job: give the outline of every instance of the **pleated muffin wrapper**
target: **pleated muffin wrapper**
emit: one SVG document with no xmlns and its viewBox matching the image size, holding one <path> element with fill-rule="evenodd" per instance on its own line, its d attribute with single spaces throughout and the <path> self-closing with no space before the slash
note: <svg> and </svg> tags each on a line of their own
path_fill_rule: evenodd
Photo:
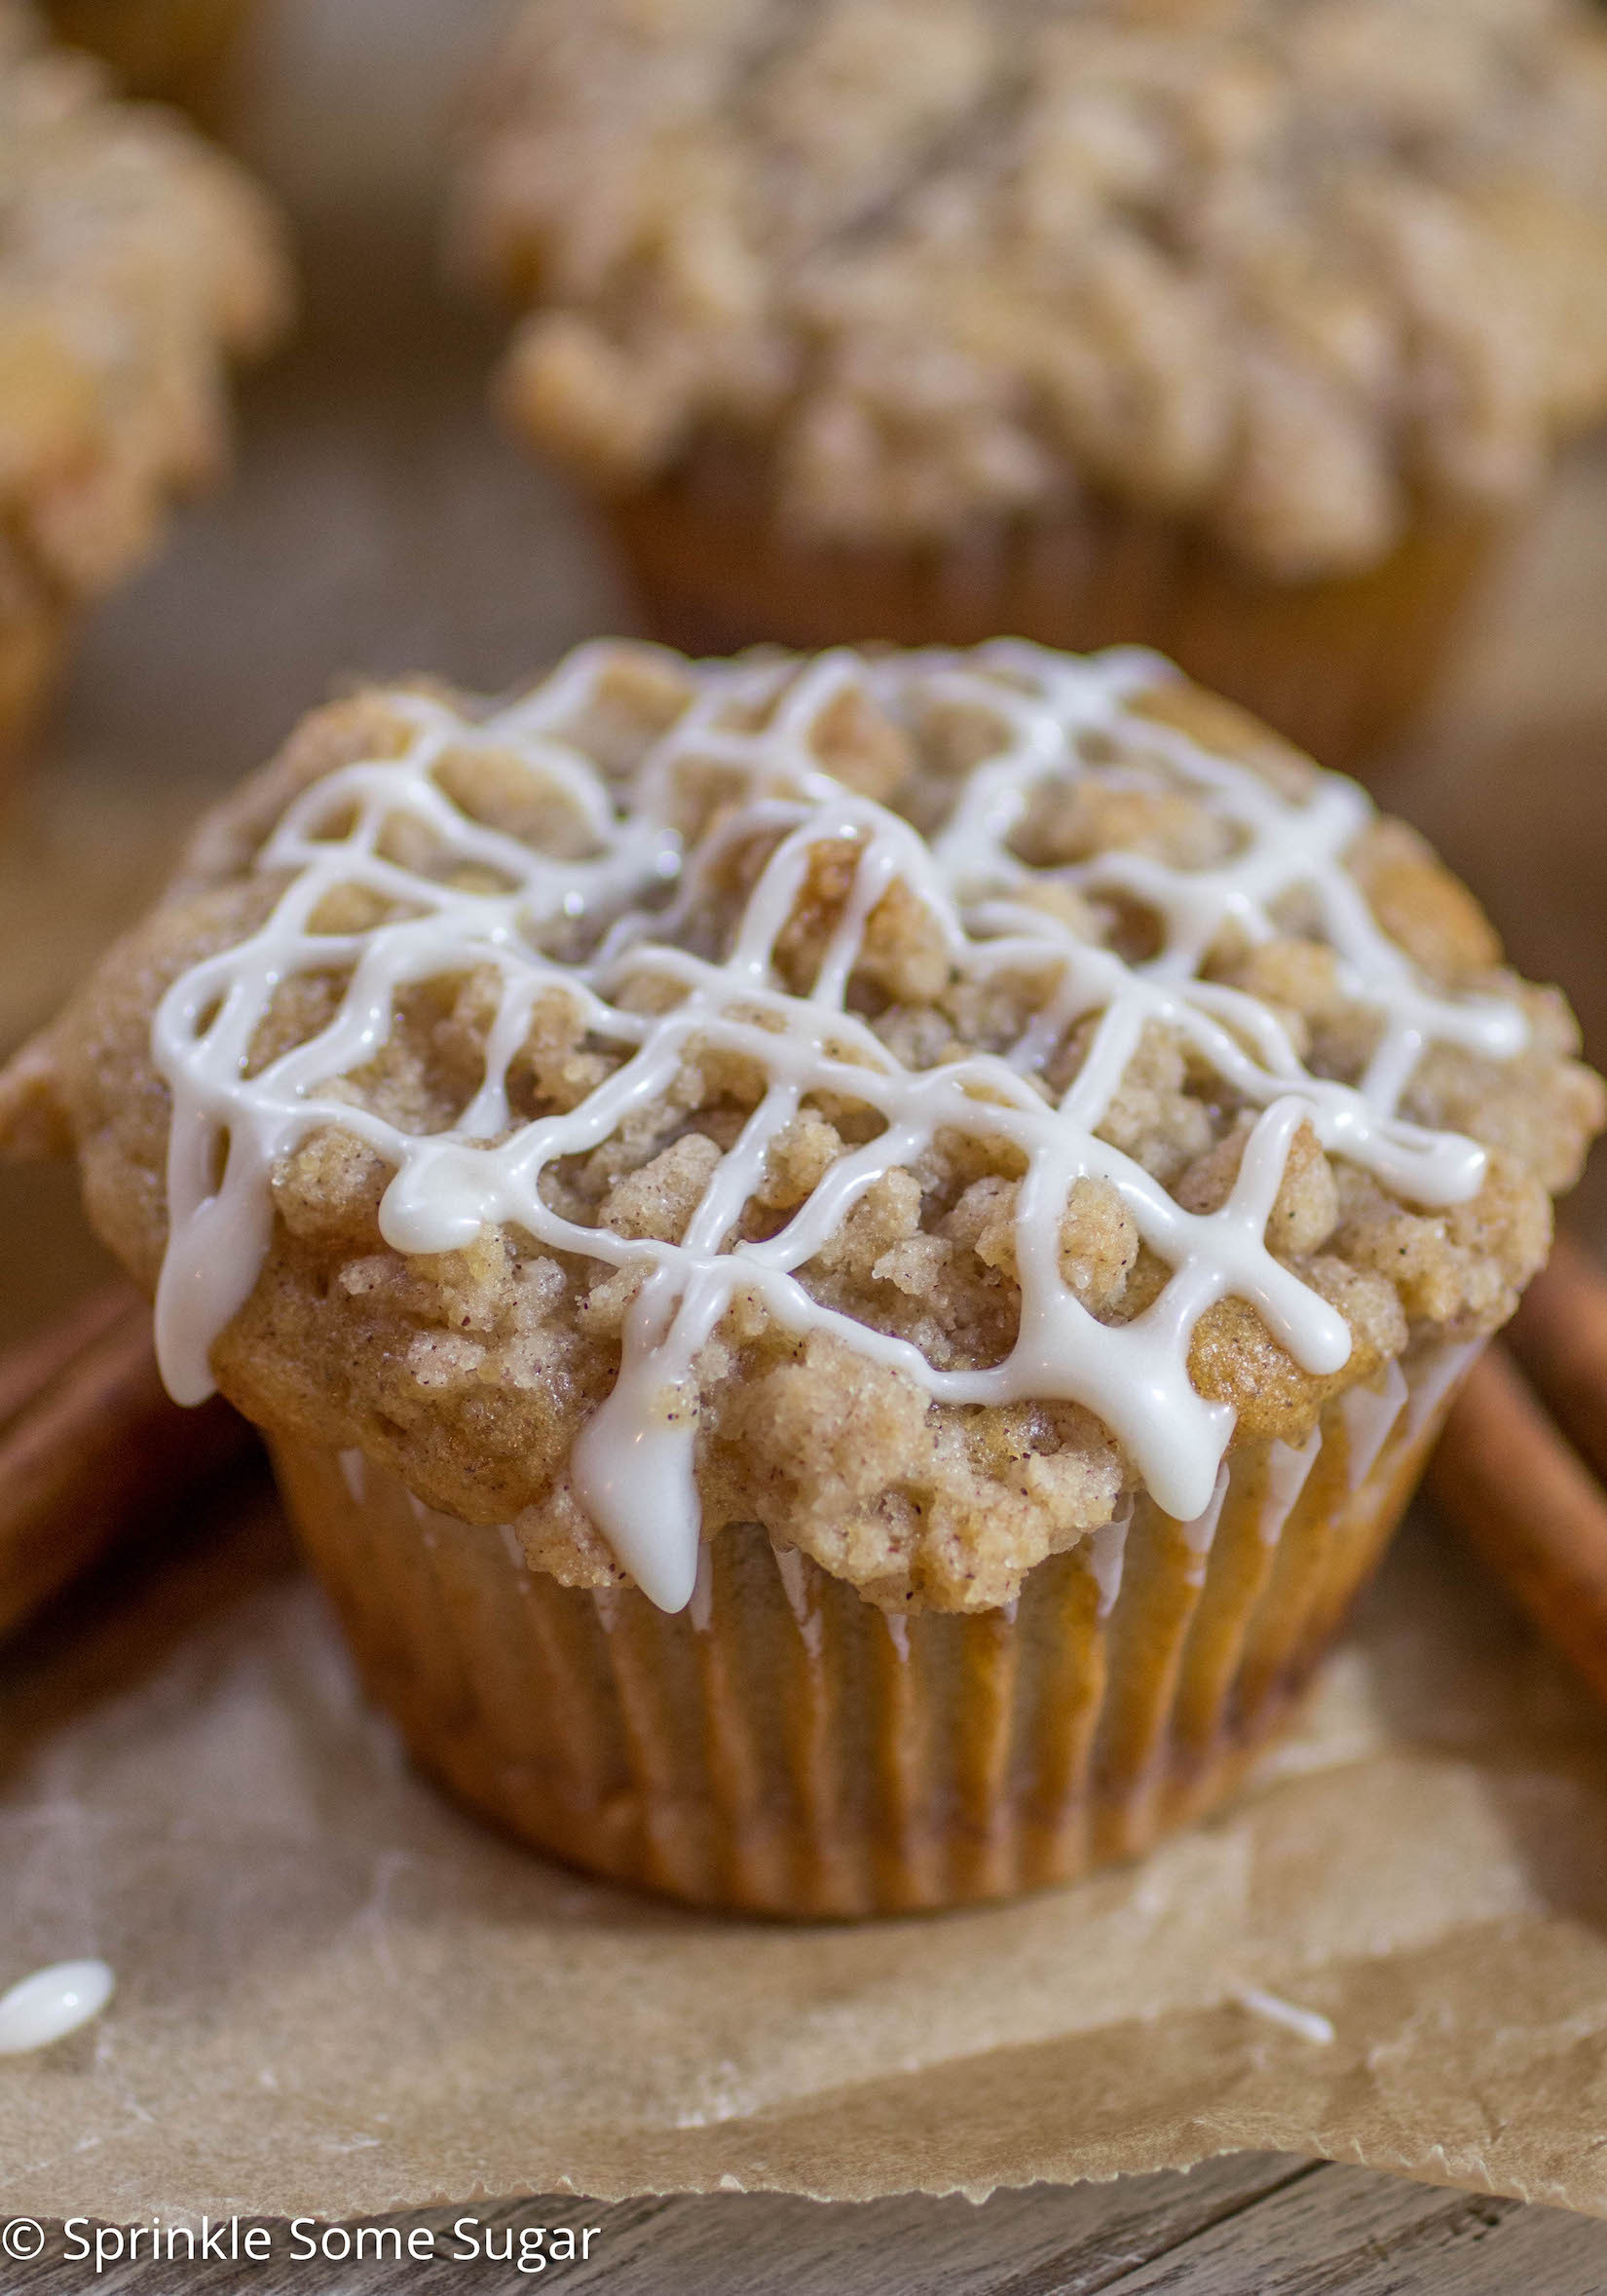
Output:
<svg viewBox="0 0 1607 2296">
<path fill-rule="evenodd" d="M 730 653 L 763 641 L 810 651 L 838 644 L 976 645 L 1003 631 L 1058 649 L 1084 653 L 1118 643 L 1152 646 L 1201 684 L 1247 708 L 1330 768 L 1352 770 L 1387 744 L 1428 701 L 1469 601 L 1521 522 L 1519 517 L 1425 509 L 1380 564 L 1353 576 L 1282 583 L 1245 569 L 1207 535 L 1177 520 L 1092 495 L 1056 514 L 1004 523 L 945 544 L 812 543 L 782 528 L 760 471 L 711 455 L 654 488 L 619 497 L 608 507 L 612 531 L 654 635 L 694 656 Z"/>
<path fill-rule="evenodd" d="M 1011 1608 L 973 1615 L 884 1611 L 755 1525 L 729 1525 L 705 1544 L 695 1599 L 684 1613 L 664 1615 L 634 1588 L 577 1590 L 528 1568 L 513 1526 L 473 1526 L 428 1507 L 364 1455 L 280 1439 L 272 1446 L 286 1503 L 347 1631 L 367 1693 L 393 1716 L 416 1759 L 470 1806 L 530 1843 L 588 1871 L 706 1906 L 796 1917 L 908 1912 L 1008 1898 L 1128 1857 L 1221 1801 L 1290 1713 L 1404 1508 L 1444 1411 L 1476 1348 L 1440 1344 L 1332 1399 L 1305 1446 L 1260 1441 L 1231 1450 L 1207 1513 L 1184 1524 L 1141 1496 L 1127 1515 L 1034 1567 Z"/>
</svg>

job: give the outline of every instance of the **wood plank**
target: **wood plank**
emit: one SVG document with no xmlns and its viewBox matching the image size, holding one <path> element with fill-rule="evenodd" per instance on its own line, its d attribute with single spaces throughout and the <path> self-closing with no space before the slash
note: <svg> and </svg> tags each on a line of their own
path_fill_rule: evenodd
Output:
<svg viewBox="0 0 1607 2296">
<path fill-rule="evenodd" d="M 985 2204 L 912 2196 L 857 2205 L 827 2205 L 771 2195 L 670 2200 L 625 2242 L 609 2225 L 588 2268 L 569 2274 L 568 2286 L 621 2296 L 747 2296 L 756 2288 L 786 2286 L 789 2296 L 854 2296 L 909 2286 L 926 2296 L 1006 2296 L 1052 2289 L 1075 2296 L 1104 2287 L 1118 2274 L 1226 2219 L 1312 2167 L 1284 2156 L 1238 2156 L 1212 2161 L 1193 2172 L 1064 2188 L 1041 2186 L 996 2195 Z"/>
<path fill-rule="evenodd" d="M 1207 2228 L 1103 2286 L 1114 2296 L 1515 2296 L 1518 2291 L 1544 2291 L 1544 2296 L 1596 2296 L 1607 2284 L 1607 2223 L 1492 2196 L 1439 2190 L 1351 2167 L 1324 2164 L 1308 2176 L 1291 2180 L 1229 2221 Z"/>
<path fill-rule="evenodd" d="M 1317 2171 L 1318 2164 L 1280 2155 L 1228 2155 L 1188 2172 L 1000 2193 L 980 2206 L 961 2199 L 910 2196 L 863 2204 L 825 2204 L 774 2194 L 648 2198 L 608 2204 L 566 2196 L 473 2203 L 365 2220 L 364 2256 L 341 2256 L 342 2232 L 355 2252 L 359 2227 L 339 2227 L 329 2260 L 293 2256 L 288 2226 L 272 2224 L 273 2258 L 268 2263 L 115 2260 L 93 2283 L 105 2296 L 377 2296 L 394 2289 L 422 2296 L 472 2287 L 488 2292 L 529 2287 L 533 2276 L 501 2259 L 511 2230 L 516 2258 L 521 2229 L 538 2226 L 595 2227 L 589 2262 L 552 2266 L 547 2284 L 616 2296 L 744 2296 L 784 2285 L 790 2296 L 877 2296 L 903 2287 L 944 2296 L 1087 2296 Z M 47 2254 L 25 2282 L 30 2296 L 77 2296 L 93 2263 L 66 2261 L 59 2228 L 51 2226 Z M 476 2219 L 481 2255 L 467 2254 L 453 2228 L 465 2216 Z M 433 2234 L 434 2257 L 408 2258 L 408 2235 L 420 2228 Z M 374 2231 L 384 2230 L 386 2255 L 375 2254 Z"/>
<path fill-rule="evenodd" d="M 997 2195 L 984 2205 L 916 2196 L 852 2206 L 764 2195 L 644 2199 L 603 2205 L 569 2196 L 471 2204 L 367 2221 L 364 2256 L 296 2257 L 285 2224 L 272 2225 L 273 2258 L 266 2264 L 115 2263 L 93 2283 L 107 2296 L 448 2296 L 468 2286 L 498 2296 L 532 2284 L 515 2263 L 522 2229 L 557 2225 L 595 2229 L 589 2263 L 554 2264 L 549 2285 L 626 2296 L 1507 2296 L 1531 2288 L 1551 2296 L 1592 2296 L 1607 2284 L 1607 2225 L 1545 2207 L 1420 2186 L 1373 2172 L 1265 2154 L 1223 2158 L 1190 2171 L 1068 2188 L 1038 2187 Z M 76 2296 L 91 2266 L 64 2261 L 59 2228 L 50 2228 L 50 2252 L 24 2283 L 33 2296 Z M 461 2217 L 474 2217 L 482 2254 L 467 2255 L 452 2230 Z M 408 2234 L 422 2229 L 433 2235 L 434 2258 L 406 2255 Z M 375 2255 L 374 2231 L 384 2230 L 386 2254 Z M 340 2228 L 355 2248 L 358 2227 Z"/>
</svg>

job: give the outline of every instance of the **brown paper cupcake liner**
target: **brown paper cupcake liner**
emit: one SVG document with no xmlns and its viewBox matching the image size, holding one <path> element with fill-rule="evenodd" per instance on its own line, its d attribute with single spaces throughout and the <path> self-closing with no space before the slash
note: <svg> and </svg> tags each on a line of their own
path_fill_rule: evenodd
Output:
<svg viewBox="0 0 1607 2296">
<path fill-rule="evenodd" d="M 750 476 L 711 464 L 610 506 L 611 524 L 654 634 L 691 655 L 724 655 L 761 641 L 812 650 L 840 643 L 970 646 L 1005 634 L 1078 653 L 1115 644 L 1145 644 L 1168 656 L 1195 680 L 1242 704 L 1332 768 L 1352 766 L 1382 746 L 1424 704 L 1448 651 L 1460 615 L 1505 530 L 1489 518 L 1425 517 L 1382 564 L 1360 577 L 1276 585 L 1238 567 L 1206 537 L 1175 521 L 1094 499 L 1056 518 L 1002 528 L 963 546 L 895 548 L 802 542 L 780 530 Z"/>
<path fill-rule="evenodd" d="M 777 1553 L 757 1525 L 731 1526 L 708 1544 L 690 1610 L 667 1617 L 633 1589 L 582 1592 L 528 1570 L 513 1529 L 468 1525 L 427 1507 L 362 1455 L 281 1440 L 273 1447 L 285 1500 L 347 1629 L 367 1692 L 395 1718 L 417 1759 L 473 1807 L 532 1844 L 591 1871 L 705 1905 L 795 1916 L 849 1916 L 940 1907 L 1009 1897 L 1129 1856 L 1220 1801 L 1289 1714 L 1399 1518 L 1472 1349 L 1440 1347 L 1332 1402 L 1303 1449 L 1262 1441 L 1232 1452 L 1207 1515 L 1182 1524 L 1141 1498 L 1129 1516 L 1035 1567 L 1011 1611 L 887 1614 L 795 1552 Z"/>
</svg>

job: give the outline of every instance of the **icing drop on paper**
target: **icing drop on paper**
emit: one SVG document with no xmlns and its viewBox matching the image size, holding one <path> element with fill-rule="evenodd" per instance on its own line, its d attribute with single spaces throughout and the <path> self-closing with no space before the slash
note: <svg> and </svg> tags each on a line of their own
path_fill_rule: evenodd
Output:
<svg viewBox="0 0 1607 2296">
<path fill-rule="evenodd" d="M 153 1021 L 153 1055 L 173 1095 L 168 1181 L 170 1234 L 156 1309 L 160 1359 L 171 1393 L 192 1403 L 211 1392 L 211 1343 L 251 1293 L 272 1234 L 271 1170 L 316 1127 L 337 1124 L 393 1168 L 379 1218 L 384 1240 L 401 1254 L 443 1253 L 507 1222 L 552 1249 L 641 1271 L 615 1387 L 574 1446 L 573 1488 L 633 1578 L 664 1609 L 690 1601 L 698 1569 L 697 1360 L 740 1285 L 795 1335 L 827 1332 L 952 1405 L 1073 1400 L 1114 1431 L 1157 1504 L 1185 1524 L 1208 1515 L 1234 1414 L 1195 1393 L 1186 1365 L 1195 1322 L 1225 1295 L 1245 1298 L 1308 1373 L 1332 1374 L 1350 1353 L 1345 1320 L 1267 1251 L 1265 1229 L 1299 1125 L 1414 1203 L 1448 1204 L 1477 1191 L 1485 1154 L 1473 1141 L 1407 1122 L 1398 1109 L 1425 1047 L 1446 1042 L 1508 1058 L 1527 1041 L 1523 1016 L 1504 1000 L 1437 995 L 1378 925 L 1342 858 L 1373 814 L 1359 787 L 1326 773 L 1295 799 L 1131 706 L 1174 672 L 1136 649 L 1079 659 L 1009 640 L 972 652 L 702 663 L 691 699 L 624 783 L 614 782 L 566 736 L 620 659 L 617 647 L 581 647 L 528 696 L 481 720 L 409 690 L 385 696 L 408 734 L 402 753 L 342 766 L 292 800 L 255 860 L 283 889 L 257 931 L 193 965 L 168 992 Z M 817 1302 L 799 1276 L 878 1177 L 917 1159 L 942 1130 L 1011 1143 L 1026 1165 L 1017 1206 L 1020 1333 L 1008 1358 L 986 1369 L 938 1371 L 916 1347 Z M 668 1091 L 691 1046 L 719 1048 L 758 1067 L 768 1088 L 713 1174 L 679 1244 L 621 1236 L 567 1219 L 542 1194 L 543 1171 L 601 1143 Z M 874 909 L 899 880 L 936 923 L 957 976 L 1042 973 L 1045 997 L 1018 1043 L 914 1072 L 898 1061 L 846 1001 Z M 1211 1215 L 1189 1214 L 1140 1165 L 1097 1136 L 1147 1023 L 1160 1023 L 1258 1115 L 1228 1200 Z M 995 747 L 960 781 L 953 810 L 929 844 L 901 816 L 831 776 L 810 748 L 823 715 L 858 690 L 895 720 L 935 699 L 961 704 L 995 728 Z M 385 1043 L 401 990 L 473 968 L 498 984 L 481 1083 L 450 1130 L 423 1136 L 355 1103 L 342 1081 Z M 1274 937 L 1276 905 L 1297 895 L 1335 954 L 1343 994 L 1379 1016 L 1377 1043 L 1359 1087 L 1313 1075 L 1267 1005 L 1199 975 L 1211 944 L 1229 923 L 1252 944 Z M 1126 850 L 1053 869 L 1028 866 L 1010 843 L 1041 789 L 1097 773 L 1105 787 L 1191 791 L 1232 829 L 1236 847 L 1213 866 L 1185 870 Z M 1083 1176 L 1108 1182 L 1172 1277 L 1149 1309 L 1119 1327 L 1093 1318 L 1060 1274 L 1057 1238 L 1069 1189 Z M 884 1121 L 875 1141 L 845 1152 L 774 1236 L 727 1246 L 775 1138 L 812 1093 L 846 1093 Z M 509 1113 L 508 1072 L 538 999 L 558 988 L 620 1064 L 573 1110 L 520 1124 Z M 479 822 L 451 799 L 435 769 L 473 752 L 516 755 L 584 828 L 585 854 L 560 858 Z M 829 840 L 854 854 L 852 885 L 809 994 L 780 987 L 772 958 L 817 847 Z M 674 945 L 713 862 L 756 835 L 771 845 L 723 960 Z M 280 983 L 332 968 L 348 975 L 337 1013 L 319 1033 L 246 1075 L 248 1046 Z M 1087 897 L 1140 900 L 1159 922 L 1157 954 L 1132 964 L 1034 902 L 1046 881 Z M 688 852 L 675 825 L 690 772 L 729 782 L 721 827 Z M 1033 1080 L 1069 1028 L 1094 1021 L 1087 1057 L 1057 1107 Z M 391 912 L 366 931 L 317 929 L 326 895 L 364 886 Z M 595 928 L 585 962 L 556 962 L 536 945 L 565 919 Z M 393 858 L 396 822 L 433 855 L 428 869 Z M 656 987 L 663 1011 L 617 1001 L 625 982 Z M 1116 742 L 1124 763 L 1091 763 L 1093 745 Z"/>
<path fill-rule="evenodd" d="M 1236 1997 L 1241 2007 L 1251 2014 L 1279 2025 L 1314 2046 L 1330 2046 L 1337 2036 L 1331 2020 L 1324 2014 L 1259 1987 L 1247 1986 L 1240 1989 Z"/>
<path fill-rule="evenodd" d="M 33 1973 L 0 1996 L 0 2057 L 41 2050 L 92 2020 L 105 2008 L 115 1989 L 115 1974 L 99 1959 L 63 1962 Z"/>
</svg>

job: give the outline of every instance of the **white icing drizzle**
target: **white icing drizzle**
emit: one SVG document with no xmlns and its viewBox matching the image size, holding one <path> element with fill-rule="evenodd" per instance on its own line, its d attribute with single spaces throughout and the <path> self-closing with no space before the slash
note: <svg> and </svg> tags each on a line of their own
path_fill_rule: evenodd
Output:
<svg viewBox="0 0 1607 2296">
<path fill-rule="evenodd" d="M 1411 1393 L 1403 1427 L 1404 1440 L 1414 1444 L 1436 1415 L 1453 1387 L 1487 1343 L 1482 1336 L 1470 1341 L 1441 1343 L 1414 1366 L 1409 1381 Z"/>
<path fill-rule="evenodd" d="M 100 2014 L 115 1992 L 115 1975 L 104 1961 L 90 1959 L 59 1963 L 38 1971 L 12 1986 L 0 1999 L 0 2056 L 24 2053 L 42 2049 L 75 2031 Z"/>
<path fill-rule="evenodd" d="M 1187 1582 L 1196 1585 L 1203 1584 L 1210 1553 L 1214 1544 L 1229 1482 L 1229 1470 L 1225 1458 L 1218 1467 L 1215 1485 L 1210 1502 L 1200 1515 L 1177 1525 L 1190 1558 L 1183 1573 Z"/>
<path fill-rule="evenodd" d="M 1257 1528 L 1262 1542 L 1269 1546 L 1276 1544 L 1307 1482 L 1324 1441 L 1321 1427 L 1314 1427 L 1304 1444 L 1297 1449 L 1278 1440 L 1269 1446 L 1266 1495 Z"/>
<path fill-rule="evenodd" d="M 888 1636 L 900 1665 L 908 1665 L 911 1657 L 911 1646 L 908 1617 L 884 1611 L 883 1616 Z"/>
<path fill-rule="evenodd" d="M 818 1657 L 824 1639 L 824 1621 L 819 1611 L 810 1604 L 804 1558 L 797 1549 L 774 1549 L 776 1565 L 785 1595 L 806 1650 L 811 1657 Z"/>
<path fill-rule="evenodd" d="M 1358 1490 L 1371 1471 L 1409 1398 L 1406 1377 L 1399 1362 L 1391 1361 L 1386 1369 L 1381 1391 L 1364 1386 L 1355 1388 L 1341 1398 L 1340 1405 L 1347 1435 L 1347 1478 L 1350 1490 Z"/>
<path fill-rule="evenodd" d="M 315 1128 L 334 1124 L 364 1141 L 394 1169 L 379 1214 L 384 1239 L 399 1253 L 442 1253 L 504 1222 L 557 1251 L 642 1270 L 614 1391 L 581 1431 L 571 1462 L 575 1491 L 637 1584 L 668 1610 L 691 1600 L 697 1567 L 696 1360 L 740 1285 L 797 1336 L 825 1330 L 951 1405 L 1073 1399 L 1112 1428 L 1158 1505 L 1184 1523 L 1208 1513 L 1234 1414 L 1197 1395 L 1186 1370 L 1192 1327 L 1223 1296 L 1246 1298 L 1308 1373 L 1333 1374 L 1350 1353 L 1344 1319 L 1269 1253 L 1263 1234 L 1299 1124 L 1412 1202 L 1449 1204 L 1477 1190 L 1485 1156 L 1471 1140 L 1415 1126 L 1396 1111 L 1426 1045 L 1447 1041 L 1507 1058 L 1527 1040 L 1523 1016 L 1509 1002 L 1436 996 L 1377 924 L 1341 858 L 1372 810 L 1359 787 L 1327 774 L 1297 800 L 1129 706 L 1174 673 L 1134 649 L 1079 659 L 1009 640 L 972 652 L 700 664 L 690 703 L 621 786 L 567 738 L 619 655 L 606 644 L 580 648 L 526 698 L 478 721 L 412 691 L 386 696 L 411 734 L 404 753 L 343 766 L 291 801 L 255 862 L 284 885 L 263 925 L 176 980 L 153 1020 L 153 1055 L 173 1095 L 167 1193 L 171 1230 L 156 1310 L 163 1374 L 181 1402 L 209 1394 L 211 1342 L 251 1292 L 272 1233 L 271 1171 Z M 1006 1360 L 979 1370 L 938 1370 L 916 1347 L 817 1302 L 799 1274 L 881 1174 L 918 1158 L 942 1129 L 1011 1143 L 1027 1163 L 1017 1206 L 1020 1333 Z M 674 1245 L 576 1223 L 545 1199 L 542 1172 L 606 1141 L 630 1113 L 661 1100 L 691 1046 L 721 1048 L 761 1066 L 768 1087 Z M 1043 975 L 1044 999 L 1018 1043 L 917 1071 L 905 1068 L 844 1002 L 872 910 L 897 879 L 925 906 L 960 976 Z M 1257 1117 L 1227 1202 L 1199 1216 L 1097 1133 L 1149 1021 L 1171 1030 Z M 823 772 L 809 744 L 821 715 L 857 686 L 894 718 L 938 697 L 987 712 L 999 734 L 930 846 L 904 819 Z M 1198 975 L 1211 943 L 1228 923 L 1254 944 L 1275 935 L 1274 906 L 1298 891 L 1335 952 L 1343 993 L 1379 1015 L 1377 1045 L 1359 1088 L 1311 1074 L 1266 1005 Z M 387 1041 L 399 991 L 474 967 L 501 984 L 480 1085 L 450 1130 L 418 1135 L 357 1104 L 342 1080 Z M 1126 851 L 1053 870 L 1029 867 L 1008 845 L 1042 786 L 1097 773 L 1117 786 L 1194 791 L 1232 828 L 1238 847 L 1216 866 L 1186 870 Z M 1101 1325 L 1060 1275 L 1057 1237 L 1068 1190 L 1084 1175 L 1109 1182 L 1172 1277 L 1152 1306 L 1124 1326 Z M 842 1155 L 776 1235 L 725 1248 L 777 1134 L 814 1092 L 845 1093 L 885 1120 L 877 1139 Z M 515 1123 L 506 1079 L 539 997 L 568 993 L 620 1065 L 572 1110 Z M 473 820 L 434 775 L 445 757 L 514 753 L 583 826 L 588 853 L 560 859 Z M 858 849 L 851 893 L 809 995 L 783 990 L 771 960 L 816 847 L 830 839 Z M 675 945 L 713 859 L 761 833 L 774 842 L 722 961 Z M 1160 922 L 1159 953 L 1134 965 L 1022 896 L 1049 878 L 1087 895 L 1138 898 Z M 280 985 L 298 972 L 349 972 L 338 1012 L 321 1032 L 246 1076 L 248 1046 Z M 673 823 L 688 769 L 729 775 L 733 799 L 722 828 L 689 854 Z M 355 885 L 397 906 L 378 926 L 346 935 L 313 929 L 325 895 Z M 1057 1107 L 1032 1080 L 1068 1029 L 1098 1014 L 1086 1059 Z M 536 945 L 562 921 L 579 917 L 598 935 L 584 964 L 554 962 Z M 429 873 L 389 857 L 385 833 L 399 818 L 434 849 Z M 610 999 L 646 977 L 678 1002 L 652 1014 Z M 1119 742 L 1125 764 L 1090 763 L 1094 741 Z"/>
<path fill-rule="evenodd" d="M 1314 2046 L 1330 2046 L 1337 2036 L 1332 2021 L 1324 2014 L 1258 1987 L 1248 1986 L 1240 1989 L 1236 1996 L 1239 2005 L 1249 2013 L 1279 2025 Z"/>
<path fill-rule="evenodd" d="M 695 1580 L 688 1607 L 690 1622 L 696 1634 L 705 1635 L 712 1625 L 713 1600 L 713 1579 L 712 1549 L 706 1542 L 699 1546 Z"/>
<path fill-rule="evenodd" d="M 508 1561 L 513 1569 L 521 1591 L 528 1591 L 532 1583 L 526 1555 L 516 1524 L 505 1523 L 498 1526 L 500 1538 Z"/>
<path fill-rule="evenodd" d="M 1215 1486 L 1209 1504 L 1197 1517 L 1178 1524 L 1184 1542 L 1194 1556 L 1201 1558 L 1208 1557 L 1214 1543 L 1228 1487 L 1229 1477 L 1225 1459 L 1218 1467 Z"/>
<path fill-rule="evenodd" d="M 1096 1616 L 1102 1621 L 1113 1610 L 1122 1585 L 1126 1541 L 1133 1518 L 1134 1506 L 1130 1497 L 1120 1512 L 1090 1534 L 1086 1543 L 1087 1560 L 1097 1590 Z"/>
</svg>

